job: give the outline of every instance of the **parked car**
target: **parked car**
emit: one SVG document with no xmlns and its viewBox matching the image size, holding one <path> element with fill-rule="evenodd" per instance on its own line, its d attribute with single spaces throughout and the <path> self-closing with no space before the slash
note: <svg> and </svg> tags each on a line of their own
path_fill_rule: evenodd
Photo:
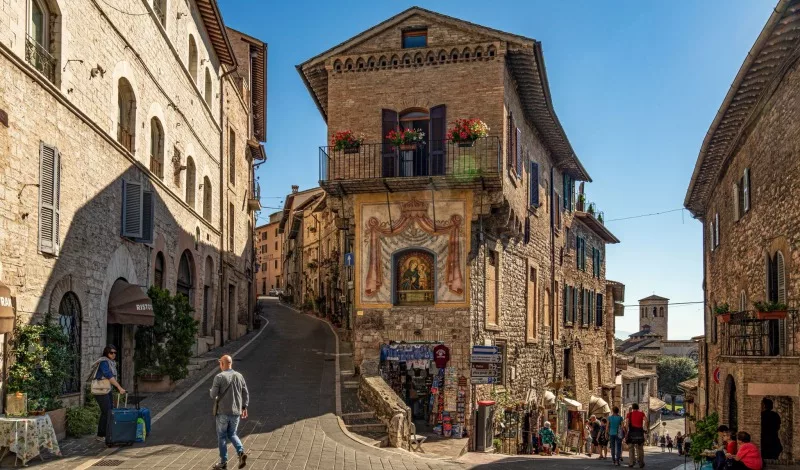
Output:
<svg viewBox="0 0 800 470">
<path fill-rule="evenodd" d="M 682 408 L 678 410 L 677 413 L 678 416 L 684 416 L 685 414 L 685 410 Z"/>
<path fill-rule="evenodd" d="M 274 289 L 269 290 L 268 295 L 269 296 L 275 297 L 279 295 L 279 291 L 280 290 L 272 288 Z"/>
<path fill-rule="evenodd" d="M 661 409 L 661 414 L 664 415 L 670 415 L 671 413 L 671 411 L 667 408 L 665 407 Z"/>
</svg>

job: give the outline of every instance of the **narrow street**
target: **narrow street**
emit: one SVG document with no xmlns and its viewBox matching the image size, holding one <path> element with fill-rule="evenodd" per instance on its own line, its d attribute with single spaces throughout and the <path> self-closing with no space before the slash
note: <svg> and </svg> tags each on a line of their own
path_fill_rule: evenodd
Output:
<svg viewBox="0 0 800 470">
<path fill-rule="evenodd" d="M 516 468 L 530 467 L 575 469 L 607 467 L 610 463 L 591 461 L 585 458 L 557 457 L 548 459 L 467 454 L 458 463 L 415 456 L 401 451 L 368 447 L 353 440 L 342 431 L 335 416 L 335 337 L 326 324 L 314 318 L 294 312 L 280 305 L 274 300 L 261 300 L 267 303 L 265 313 L 268 323 L 264 332 L 234 360 L 234 368 L 246 376 L 250 393 L 250 416 L 240 427 L 240 435 L 249 454 L 247 469 L 333 469 L 375 469 Z M 210 378 L 154 424 L 152 435 L 145 444 L 122 449 L 93 465 L 119 468 L 180 469 L 209 469 L 217 459 L 216 437 L 210 413 L 211 401 L 208 395 Z M 679 463 L 675 456 L 652 454 L 647 468 L 670 470 Z"/>
<path fill-rule="evenodd" d="M 368 447 L 351 439 L 341 431 L 335 416 L 335 336 L 326 324 L 309 316 L 298 314 L 280 305 L 274 300 L 260 301 L 269 303 L 265 310 L 268 323 L 264 332 L 255 342 L 234 359 L 234 367 L 246 377 L 250 394 L 250 417 L 241 424 L 239 433 L 249 454 L 247 468 L 258 469 L 434 469 L 454 466 L 445 462 L 416 458 L 410 454 Z M 211 383 L 209 379 L 155 424 L 146 444 L 123 449 L 105 458 L 94 466 L 106 466 L 109 461 L 117 468 L 198 469 L 209 468 L 219 459 L 208 391 Z"/>
</svg>

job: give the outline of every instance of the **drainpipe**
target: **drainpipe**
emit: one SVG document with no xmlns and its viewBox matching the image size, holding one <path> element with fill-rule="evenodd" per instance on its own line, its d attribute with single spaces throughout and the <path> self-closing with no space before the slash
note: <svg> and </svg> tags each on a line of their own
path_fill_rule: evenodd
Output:
<svg viewBox="0 0 800 470">
<path fill-rule="evenodd" d="M 704 405 L 705 411 L 704 416 L 708 416 L 709 404 L 709 385 L 708 381 L 709 375 L 709 365 L 708 354 L 709 350 L 707 341 L 708 335 L 707 326 L 707 322 L 704 320 L 704 339 L 703 344 L 704 352 L 703 356 L 704 360 L 704 375 L 703 379 L 704 383 L 704 390 L 705 400 Z M 702 286 L 704 295 L 703 314 L 705 320 L 708 309 L 707 290 L 707 272 L 706 274 L 707 264 L 706 253 L 707 243 L 705 235 L 706 224 L 703 223 L 703 279 Z"/>
<path fill-rule="evenodd" d="M 551 298 L 550 305 L 551 323 L 551 330 L 550 353 L 551 353 L 553 374 L 552 379 L 554 383 L 557 379 L 557 366 L 555 350 L 556 334 L 556 327 L 558 319 L 555 307 L 559 294 L 556 290 L 555 271 L 555 210 L 560 210 L 560 202 L 558 205 L 554 200 L 554 168 L 551 166 L 550 177 L 550 186 L 549 190 L 551 207 L 549 208 L 550 218 L 550 241 L 551 251 L 550 255 L 551 273 Z"/>
<path fill-rule="evenodd" d="M 224 255 L 225 251 L 225 243 L 224 205 L 225 183 L 223 171 L 225 167 L 224 148 L 224 79 L 229 75 L 236 72 L 236 67 L 223 73 L 220 77 L 220 97 L 219 102 L 220 106 L 219 113 L 220 130 L 219 159 L 220 163 L 219 180 L 220 245 L 219 254 L 219 286 L 218 293 L 220 341 L 220 347 L 225 345 L 224 330 L 224 316 L 223 312 L 224 306 L 223 300 L 225 267 Z"/>
</svg>

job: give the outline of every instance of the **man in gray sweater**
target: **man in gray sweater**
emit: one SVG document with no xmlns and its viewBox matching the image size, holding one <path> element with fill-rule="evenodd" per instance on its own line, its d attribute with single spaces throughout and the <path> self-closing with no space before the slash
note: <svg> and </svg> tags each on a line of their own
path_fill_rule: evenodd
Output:
<svg viewBox="0 0 800 470">
<path fill-rule="evenodd" d="M 232 369 L 232 358 L 228 355 L 224 355 L 219 359 L 220 373 L 215 376 L 210 391 L 210 395 L 217 403 L 215 416 L 220 456 L 220 461 L 213 468 L 219 470 L 227 469 L 227 442 L 231 441 L 237 452 L 239 461 L 238 468 L 245 468 L 247 455 L 239 438 L 236 433 L 240 418 L 245 420 L 248 415 L 247 409 L 249 401 L 249 394 L 244 377 Z"/>
</svg>

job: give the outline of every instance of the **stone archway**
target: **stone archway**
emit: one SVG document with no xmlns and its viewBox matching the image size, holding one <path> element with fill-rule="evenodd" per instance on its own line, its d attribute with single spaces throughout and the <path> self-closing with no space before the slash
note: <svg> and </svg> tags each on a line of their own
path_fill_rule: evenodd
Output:
<svg viewBox="0 0 800 470">
<path fill-rule="evenodd" d="M 131 388 L 133 384 L 132 380 L 133 374 L 134 329 L 132 325 L 109 325 L 107 310 L 110 294 L 115 281 L 122 279 L 131 284 L 139 285 L 135 265 L 129 251 L 125 245 L 120 245 L 113 254 L 106 269 L 102 294 L 99 305 L 102 310 L 99 326 L 105 335 L 102 342 L 95 347 L 95 351 L 91 352 L 91 357 L 98 358 L 104 346 L 109 343 L 109 337 L 115 336 L 120 344 L 115 344 L 118 351 L 118 360 L 120 364 L 119 374 L 123 387 Z"/>
<path fill-rule="evenodd" d="M 733 376 L 729 374 L 725 381 L 723 401 L 723 417 L 724 421 L 732 431 L 738 431 L 738 413 L 737 390 L 736 384 Z"/>
</svg>

